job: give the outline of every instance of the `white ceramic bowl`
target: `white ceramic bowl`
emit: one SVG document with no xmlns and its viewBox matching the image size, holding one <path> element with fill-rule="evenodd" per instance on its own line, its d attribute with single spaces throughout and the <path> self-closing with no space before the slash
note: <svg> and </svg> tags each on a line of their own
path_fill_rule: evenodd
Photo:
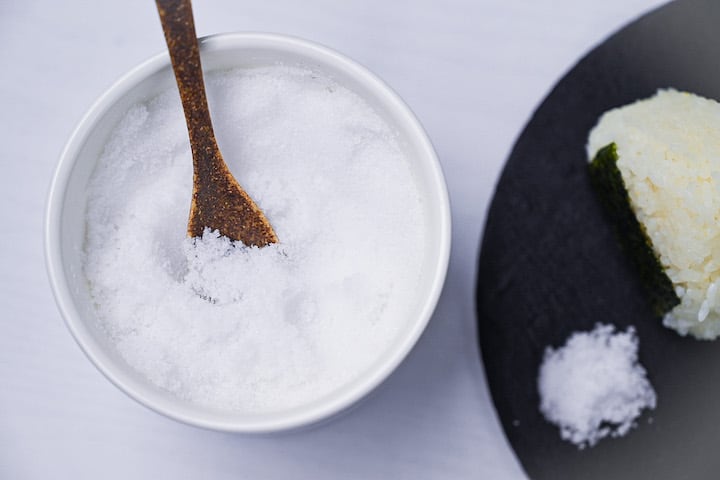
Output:
<svg viewBox="0 0 720 480">
<path fill-rule="evenodd" d="M 61 155 L 50 192 L 46 217 L 45 248 L 47 267 L 57 304 L 70 331 L 87 356 L 108 379 L 130 396 L 150 408 L 169 417 L 194 425 L 213 429 L 248 433 L 271 432 L 301 427 L 328 418 L 352 405 L 381 383 L 402 361 L 417 341 L 431 317 L 444 283 L 449 257 L 451 232 L 448 194 L 441 170 L 433 148 L 420 124 L 406 105 L 389 87 L 362 66 L 327 48 L 291 37 L 266 34 L 240 33 L 214 35 L 200 40 L 204 71 L 219 69 L 265 65 L 281 62 L 293 65 L 302 65 L 322 71 L 361 96 L 400 133 L 401 143 L 408 150 L 424 201 L 427 229 L 427 247 L 424 262 L 425 275 L 417 292 L 417 307 L 410 318 L 404 319 L 403 332 L 392 346 L 373 363 L 370 369 L 344 387 L 309 405 L 278 413 L 257 415 L 225 413 L 212 410 L 183 401 L 151 384 L 128 366 L 98 328 L 82 267 L 85 230 L 86 186 L 110 132 L 131 105 L 151 98 L 175 85 L 167 53 L 155 56 L 125 75 L 96 102 L 78 125 Z"/>
</svg>

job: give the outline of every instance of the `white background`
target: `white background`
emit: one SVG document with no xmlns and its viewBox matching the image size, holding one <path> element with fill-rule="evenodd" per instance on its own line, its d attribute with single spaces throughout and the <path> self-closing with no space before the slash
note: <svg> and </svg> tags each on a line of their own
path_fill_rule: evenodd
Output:
<svg viewBox="0 0 720 480">
<path fill-rule="evenodd" d="M 0 479 L 150 478 L 207 479 L 523 479 L 523 474 L 499 427 L 488 393 L 476 342 L 474 303 L 475 264 L 485 215 L 501 167 L 520 131 L 549 89 L 582 55 L 622 25 L 663 2 L 656 0 L 305 0 L 230 1 L 194 0 L 198 34 L 251 30 L 290 34 L 328 45 L 372 69 L 404 98 L 424 125 L 437 150 L 446 175 L 452 203 L 453 249 L 447 283 L 434 318 L 414 351 L 377 393 L 345 416 L 311 430 L 270 437 L 248 437 L 206 431 L 180 424 L 147 410 L 125 396 L 89 364 L 64 327 L 49 290 L 42 253 L 43 215 L 48 187 L 60 151 L 75 125 L 94 100 L 125 71 L 165 48 L 153 1 L 0 0 L 0 261 Z"/>
</svg>

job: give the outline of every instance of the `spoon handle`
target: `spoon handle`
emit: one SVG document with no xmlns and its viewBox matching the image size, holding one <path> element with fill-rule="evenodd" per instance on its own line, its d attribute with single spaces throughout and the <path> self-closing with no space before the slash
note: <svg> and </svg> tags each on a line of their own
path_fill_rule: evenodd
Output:
<svg viewBox="0 0 720 480">
<path fill-rule="evenodd" d="M 156 0 L 157 7 L 170 56 L 181 99 L 193 152 L 193 159 L 196 164 L 200 158 L 209 163 L 213 163 L 220 156 L 212 125 L 205 91 L 198 44 L 196 34 L 191 4 L 191 0 Z"/>
</svg>

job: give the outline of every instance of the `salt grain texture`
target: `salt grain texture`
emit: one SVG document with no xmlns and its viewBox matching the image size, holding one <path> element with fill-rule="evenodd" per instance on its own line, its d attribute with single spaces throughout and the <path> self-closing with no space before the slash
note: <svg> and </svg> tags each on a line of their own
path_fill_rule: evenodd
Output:
<svg viewBox="0 0 720 480">
<path fill-rule="evenodd" d="M 185 238 L 192 179 L 191 156 L 181 107 L 175 89 L 131 108 L 109 139 L 88 187 L 87 231 L 84 266 L 101 327 L 127 363 L 159 387 L 189 401 L 213 408 L 250 413 L 271 412 L 303 405 L 336 390 L 361 375 L 387 350 L 414 308 L 424 249 L 422 202 L 408 162 L 395 133 L 359 96 L 317 72 L 282 66 L 207 74 L 208 96 L 220 148 L 233 173 L 267 215 L 281 242 L 265 248 L 250 248 L 208 231 L 199 239 Z"/>
<path fill-rule="evenodd" d="M 623 436 L 635 425 L 635 421 L 644 408 L 654 409 L 656 405 L 656 395 L 646 376 L 646 371 L 638 362 L 638 342 L 634 328 L 630 327 L 624 332 L 615 333 L 612 325 L 598 324 L 591 332 L 575 332 L 562 347 L 557 349 L 547 348 L 539 371 L 538 386 L 541 399 L 540 410 L 547 420 L 560 427 L 561 437 L 583 448 L 594 445 L 601 439 L 608 436 Z"/>
</svg>

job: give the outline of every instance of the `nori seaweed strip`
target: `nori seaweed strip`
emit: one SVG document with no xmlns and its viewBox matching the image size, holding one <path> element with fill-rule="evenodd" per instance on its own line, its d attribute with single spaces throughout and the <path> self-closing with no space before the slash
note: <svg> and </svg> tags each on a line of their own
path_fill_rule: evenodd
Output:
<svg viewBox="0 0 720 480">
<path fill-rule="evenodd" d="M 615 143 L 611 143 L 599 150 L 589 166 L 590 179 L 615 229 L 621 245 L 632 260 L 639 274 L 654 312 L 660 317 L 680 303 L 672 283 L 655 253 L 650 239 L 647 235 L 644 228 L 633 212 L 627 189 L 617 164 L 618 156 Z"/>
</svg>

